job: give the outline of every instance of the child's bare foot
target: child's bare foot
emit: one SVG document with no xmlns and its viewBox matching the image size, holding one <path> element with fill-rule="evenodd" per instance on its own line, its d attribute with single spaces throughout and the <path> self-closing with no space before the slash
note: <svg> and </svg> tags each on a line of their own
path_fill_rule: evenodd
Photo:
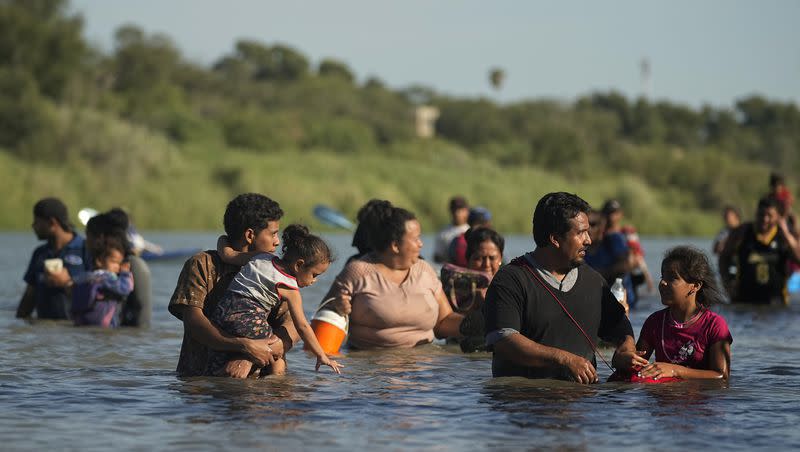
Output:
<svg viewBox="0 0 800 452">
<path fill-rule="evenodd" d="M 272 364 L 267 366 L 262 369 L 261 376 L 272 375 L 284 375 L 286 372 L 286 363 L 284 359 L 278 357 Z"/>
</svg>

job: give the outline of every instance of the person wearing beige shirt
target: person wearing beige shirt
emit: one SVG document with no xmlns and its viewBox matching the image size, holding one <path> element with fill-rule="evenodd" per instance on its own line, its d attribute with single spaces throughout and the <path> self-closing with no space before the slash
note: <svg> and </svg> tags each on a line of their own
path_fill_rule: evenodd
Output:
<svg viewBox="0 0 800 452">
<path fill-rule="evenodd" d="M 420 252 L 422 248 L 421 227 L 415 216 L 407 210 L 393 206 L 388 202 L 368 219 L 368 238 L 375 251 L 349 263 L 336 278 L 324 300 L 336 298 L 335 302 L 328 304 L 340 313 L 350 315 L 349 345 L 356 348 L 374 348 L 411 347 L 432 342 L 435 338 L 460 337 L 459 329 L 463 316 L 453 311 L 444 293 L 436 272 L 428 263 L 420 259 Z"/>
</svg>

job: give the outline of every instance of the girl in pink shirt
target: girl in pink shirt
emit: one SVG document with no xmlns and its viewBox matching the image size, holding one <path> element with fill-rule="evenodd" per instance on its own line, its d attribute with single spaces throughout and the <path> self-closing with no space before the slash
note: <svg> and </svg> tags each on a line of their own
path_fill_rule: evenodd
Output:
<svg viewBox="0 0 800 452">
<path fill-rule="evenodd" d="M 730 370 L 732 337 L 724 318 L 710 310 L 708 306 L 723 301 L 723 296 L 716 283 L 716 278 L 706 257 L 699 249 L 682 245 L 667 251 L 661 267 L 662 276 L 658 287 L 662 302 L 667 308 L 650 315 L 643 325 L 637 345 L 640 354 L 647 359 L 655 352 L 655 361 L 638 370 L 637 376 L 657 380 L 665 378 L 702 379 L 728 379 Z"/>
</svg>

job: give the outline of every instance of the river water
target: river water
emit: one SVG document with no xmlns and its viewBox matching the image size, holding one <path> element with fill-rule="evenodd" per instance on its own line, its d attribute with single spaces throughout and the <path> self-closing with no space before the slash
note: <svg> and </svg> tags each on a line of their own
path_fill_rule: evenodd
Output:
<svg viewBox="0 0 800 452">
<path fill-rule="evenodd" d="M 731 382 L 727 384 L 688 382 L 665 385 L 600 384 L 587 387 L 567 382 L 491 379 L 489 354 L 462 355 L 454 345 L 434 344 L 409 350 L 349 352 L 339 361 L 347 366 L 339 377 L 326 370 L 314 373 L 313 360 L 297 347 L 288 354 L 289 370 L 286 376 L 247 381 L 216 378 L 178 379 L 173 372 L 181 343 L 182 325 L 165 310 L 183 260 L 152 263 L 154 301 L 153 326 L 147 330 L 75 328 L 61 322 L 28 323 L 14 319 L 14 311 L 25 285 L 20 279 L 36 241 L 32 233 L 0 233 L 0 437 L 3 450 L 57 449 L 61 450 L 244 449 L 278 450 L 305 449 L 346 450 L 372 448 L 387 450 L 430 449 L 440 450 L 523 449 L 658 449 L 800 449 L 800 363 L 799 299 L 787 308 L 743 308 L 724 305 L 716 309 L 728 320 L 734 338 Z M 302 290 L 309 316 L 350 253 L 348 235 L 327 235 L 341 258 L 314 286 Z M 150 233 L 147 238 L 170 248 L 214 246 L 216 234 L 179 233 Z M 688 242 L 708 250 L 708 240 L 645 239 L 643 243 L 651 271 L 658 277 L 661 255 L 669 247 Z M 636 335 L 646 317 L 661 306 L 656 295 L 645 296 L 631 316 Z M 532 246 L 530 237 L 518 236 L 508 238 L 506 258 L 520 254 Z M 600 366 L 602 380 L 611 372 Z M 424 251 L 430 253 L 430 236 Z"/>
</svg>

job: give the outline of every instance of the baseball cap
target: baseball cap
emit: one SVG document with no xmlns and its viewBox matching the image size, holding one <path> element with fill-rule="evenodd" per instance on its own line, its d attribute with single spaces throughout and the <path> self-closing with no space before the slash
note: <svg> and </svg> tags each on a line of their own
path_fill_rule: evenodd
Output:
<svg viewBox="0 0 800 452">
<path fill-rule="evenodd" d="M 55 218 L 66 230 L 73 230 L 74 228 L 72 224 L 69 220 L 67 207 L 60 199 L 50 197 L 52 198 L 44 198 L 40 200 L 34 205 L 33 212 L 34 216 L 42 218 Z"/>
<path fill-rule="evenodd" d="M 491 212 L 485 207 L 478 206 L 470 209 L 469 215 L 467 221 L 468 225 L 485 224 L 491 221 L 492 217 Z"/>
</svg>

